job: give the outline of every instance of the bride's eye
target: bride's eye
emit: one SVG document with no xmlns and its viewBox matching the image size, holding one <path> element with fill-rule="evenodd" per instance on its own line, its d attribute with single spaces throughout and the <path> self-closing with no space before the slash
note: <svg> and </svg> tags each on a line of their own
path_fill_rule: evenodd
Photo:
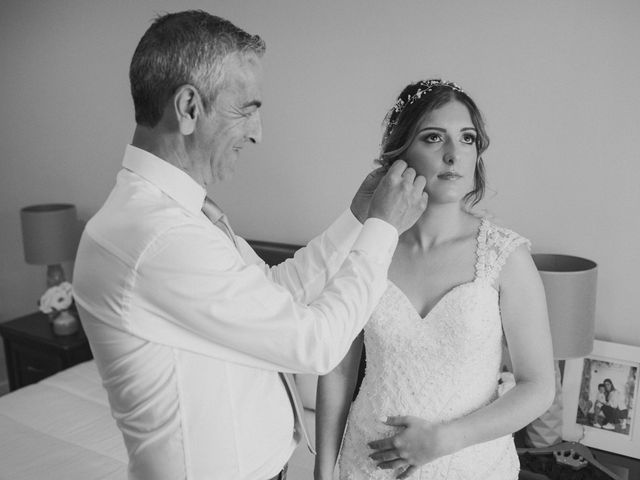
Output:
<svg viewBox="0 0 640 480">
<path fill-rule="evenodd" d="M 464 133 L 462 137 L 462 142 L 466 144 L 472 145 L 476 143 L 476 135 L 471 133 Z"/>
<path fill-rule="evenodd" d="M 429 133 L 423 137 L 423 140 L 427 143 L 436 143 L 440 141 L 441 140 L 441 136 L 439 134 L 435 133 Z"/>
</svg>

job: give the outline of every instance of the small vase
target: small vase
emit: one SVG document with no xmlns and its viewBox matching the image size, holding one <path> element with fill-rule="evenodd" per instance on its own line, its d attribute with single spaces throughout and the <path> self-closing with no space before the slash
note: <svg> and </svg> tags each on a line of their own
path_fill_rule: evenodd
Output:
<svg viewBox="0 0 640 480">
<path fill-rule="evenodd" d="M 67 335 L 71 335 L 77 332 L 79 328 L 79 321 L 73 314 L 66 310 L 64 310 L 55 317 L 52 322 L 52 327 L 54 334 L 61 336 Z"/>
</svg>

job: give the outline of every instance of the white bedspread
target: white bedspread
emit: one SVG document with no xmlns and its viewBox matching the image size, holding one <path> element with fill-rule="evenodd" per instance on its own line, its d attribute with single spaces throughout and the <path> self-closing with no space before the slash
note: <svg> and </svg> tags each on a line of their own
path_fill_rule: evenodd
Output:
<svg viewBox="0 0 640 480">
<path fill-rule="evenodd" d="M 37 383 L 0 397 L 0 480 L 123 480 L 127 478 L 127 455 L 122 437 L 111 415 L 106 392 L 102 386 L 95 363 L 90 361 L 75 366 Z M 313 458 L 304 445 L 299 445 L 289 463 L 289 480 L 311 480 L 313 476 Z M 308 382 L 303 378 L 298 380 L 307 406 L 314 402 L 315 388 L 315 378 Z M 314 434 L 314 410 L 306 409 L 305 413 L 312 438 Z"/>
<path fill-rule="evenodd" d="M 103 388 L 94 361 L 89 361 L 59 373 L 36 384 L 25 387 L 0 398 L 0 479 L 7 480 L 63 479 L 67 480 L 108 479 L 126 479 L 127 455 L 121 435 L 110 413 L 106 392 Z"/>
</svg>

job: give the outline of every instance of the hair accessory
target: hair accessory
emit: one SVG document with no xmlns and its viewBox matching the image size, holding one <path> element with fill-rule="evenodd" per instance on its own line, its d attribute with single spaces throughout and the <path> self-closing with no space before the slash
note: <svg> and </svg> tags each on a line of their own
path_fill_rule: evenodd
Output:
<svg viewBox="0 0 640 480">
<path fill-rule="evenodd" d="M 405 99 L 399 98 L 391 110 L 392 112 L 397 114 L 409 105 L 421 98 L 423 94 L 429 92 L 438 87 L 446 87 L 458 92 L 465 93 L 455 82 L 443 81 L 440 79 L 431 79 L 424 81 L 420 81 L 418 90 L 414 94 L 409 96 Z"/>
<path fill-rule="evenodd" d="M 438 79 L 421 80 L 415 84 L 418 88 L 415 93 L 404 98 L 399 98 L 391 109 L 387 113 L 384 119 L 384 132 L 381 145 L 385 145 L 398 121 L 400 114 L 408 105 L 410 105 L 427 93 L 439 87 L 445 87 L 457 92 L 464 93 L 461 87 L 455 83 Z"/>
</svg>

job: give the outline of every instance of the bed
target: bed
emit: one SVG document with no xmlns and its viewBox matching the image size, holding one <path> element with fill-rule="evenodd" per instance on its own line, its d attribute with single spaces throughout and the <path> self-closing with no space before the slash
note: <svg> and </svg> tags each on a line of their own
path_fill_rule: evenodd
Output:
<svg viewBox="0 0 640 480">
<path fill-rule="evenodd" d="M 22 388 L 0 398 L 0 476 L 1 480 L 42 479 L 126 479 L 127 455 L 122 438 L 110 413 L 106 392 L 103 388 L 94 361 L 89 361 L 75 366 L 35 384 Z"/>
<path fill-rule="evenodd" d="M 121 480 L 126 478 L 127 455 L 121 435 L 110 413 L 106 393 L 101 384 L 95 363 L 90 361 L 75 366 L 35 384 L 22 388 L 0 398 L 0 480 L 37 480 L 41 479 L 62 480 L 116 479 Z M 294 454 L 290 462 L 289 480 L 312 479 L 313 457 L 302 444 Z M 300 383 L 302 398 L 315 398 L 313 377 L 308 376 Z M 306 419 L 313 437 L 314 419 L 313 403 L 307 403 L 305 410 Z"/>
<path fill-rule="evenodd" d="M 94 362 L 88 361 L 58 373 L 41 381 L 0 397 L 0 480 L 37 480 L 41 479 L 62 480 L 93 480 L 126 479 L 127 456 L 122 437 L 111 415 L 106 395 Z M 259 241 L 250 241 L 257 253 L 269 264 L 278 263 L 293 255 L 298 246 L 287 244 Z M 306 419 L 313 439 L 316 377 L 312 375 L 301 375 L 296 377 L 305 408 Z M 312 479 L 313 457 L 302 444 L 294 454 L 289 464 L 289 480 L 299 480 Z"/>
</svg>

